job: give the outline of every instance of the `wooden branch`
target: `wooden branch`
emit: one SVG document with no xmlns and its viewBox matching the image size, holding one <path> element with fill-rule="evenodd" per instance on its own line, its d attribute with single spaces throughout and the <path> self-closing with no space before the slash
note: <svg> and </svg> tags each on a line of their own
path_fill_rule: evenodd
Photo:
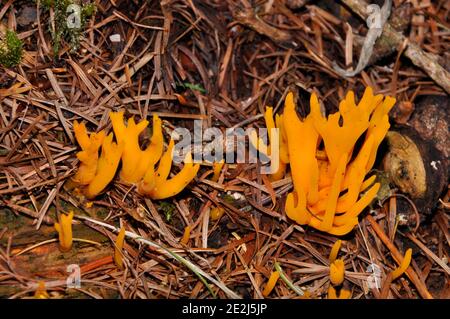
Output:
<svg viewBox="0 0 450 319">
<path fill-rule="evenodd" d="M 392 47 L 399 47 L 406 39 L 407 43 L 407 47 L 404 53 L 413 63 L 415 65 L 423 70 L 440 86 L 450 95 L 450 73 L 445 70 L 438 62 L 438 57 L 435 55 L 424 51 L 417 45 L 408 41 L 406 37 L 392 27 L 390 23 L 386 23 L 382 34 L 379 41 L 385 41 L 391 44 Z M 367 18 L 366 9 L 368 5 L 364 0 L 342 0 L 343 3 L 347 5 L 350 9 L 363 19 Z"/>
</svg>

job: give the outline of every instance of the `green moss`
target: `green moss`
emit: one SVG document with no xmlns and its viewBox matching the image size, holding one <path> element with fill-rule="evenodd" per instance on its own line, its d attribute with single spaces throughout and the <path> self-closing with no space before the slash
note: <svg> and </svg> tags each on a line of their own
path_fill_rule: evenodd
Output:
<svg viewBox="0 0 450 319">
<path fill-rule="evenodd" d="M 176 84 L 179 89 L 189 89 L 195 91 L 197 91 L 203 94 L 205 94 L 208 92 L 199 84 L 194 84 L 187 82 L 181 82 L 183 83 L 178 83 Z"/>
<path fill-rule="evenodd" d="M 168 202 L 161 202 L 159 208 L 164 214 L 167 221 L 168 222 L 170 222 L 172 218 L 174 212 L 176 208 L 177 207 L 173 204 Z"/>
<path fill-rule="evenodd" d="M 392 189 L 390 184 L 390 180 L 388 174 L 385 172 L 374 169 L 373 169 L 369 172 L 368 176 L 375 174 L 376 175 L 376 179 L 374 183 L 380 183 L 380 187 L 378 192 L 374 199 L 369 206 L 372 209 L 378 205 L 381 205 L 388 198 L 392 195 Z"/>
<path fill-rule="evenodd" d="M 21 63 L 23 52 L 23 42 L 20 40 L 15 32 L 10 30 L 6 30 L 5 39 L 0 42 L 0 64 L 8 68 L 13 67 Z"/>
<path fill-rule="evenodd" d="M 94 3 L 90 3 L 85 5 L 82 7 L 81 17 L 87 19 L 91 17 L 95 14 L 96 10 L 96 7 Z"/>
<path fill-rule="evenodd" d="M 42 5 L 45 10 L 53 9 L 55 18 L 54 25 L 55 25 L 54 29 L 50 28 L 50 33 L 51 31 L 54 55 L 58 55 L 63 42 L 69 43 L 71 51 L 75 51 L 79 48 L 81 36 L 89 19 L 94 15 L 97 9 L 94 3 L 80 4 L 80 1 L 74 0 L 43 0 Z M 70 10 L 69 6 L 77 4 L 80 8 L 80 20 L 79 26 L 75 27 L 73 26 L 69 27 L 68 23 L 73 16 L 74 12 Z"/>
<path fill-rule="evenodd" d="M 0 229 L 7 227 L 8 229 L 13 231 L 21 228 L 25 223 L 24 219 L 26 218 L 21 215 L 16 215 L 8 208 L 3 208 L 5 209 L 0 209 Z"/>
<path fill-rule="evenodd" d="M 222 197 L 225 202 L 230 204 L 234 204 L 236 201 L 234 197 L 228 194 L 223 194 L 223 196 Z"/>
</svg>

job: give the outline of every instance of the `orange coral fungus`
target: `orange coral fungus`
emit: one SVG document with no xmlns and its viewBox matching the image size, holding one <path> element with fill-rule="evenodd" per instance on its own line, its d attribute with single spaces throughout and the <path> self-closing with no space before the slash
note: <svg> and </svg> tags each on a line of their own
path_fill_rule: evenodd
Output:
<svg viewBox="0 0 450 319">
<path fill-rule="evenodd" d="M 94 133 L 88 134 L 84 123 L 79 124 L 76 120 L 74 126 L 75 137 L 83 151 L 78 152 L 77 156 L 81 163 L 79 168 L 73 179 L 74 182 L 82 187 L 82 193 L 88 198 L 92 198 L 99 194 L 108 184 L 114 177 L 116 171 L 119 164 L 123 148 L 121 144 L 112 143 L 113 135 L 111 134 L 106 137 L 103 130 L 98 133 Z M 98 155 L 100 145 L 102 149 L 100 157 Z"/>
<path fill-rule="evenodd" d="M 285 207 L 287 216 L 302 225 L 309 225 L 317 229 L 337 236 L 344 235 L 351 231 L 358 222 L 358 215 L 368 206 L 378 193 L 380 183 L 374 183 L 375 175 L 365 179 L 374 163 L 378 147 L 389 129 L 388 113 L 395 103 L 395 98 L 374 95 L 372 89 L 367 87 L 358 105 L 355 101 L 353 92 L 349 91 L 345 98 L 339 105 L 339 111 L 324 118 L 322 114 L 317 96 L 313 93 L 310 99 L 310 112 L 303 120 L 297 115 L 293 93 L 288 93 L 285 100 L 284 112 L 273 119 L 272 108 L 267 107 L 264 118 L 268 129 L 279 128 L 279 170 L 271 175 L 271 180 L 277 180 L 283 177 L 289 163 L 294 189 L 287 197 Z M 251 143 L 263 152 L 267 147 L 254 131 L 250 137 Z M 354 148 L 358 140 L 362 141 L 361 147 Z"/>
<path fill-rule="evenodd" d="M 144 120 L 136 124 L 133 118 L 128 119 L 125 124 L 124 111 L 109 113 L 114 132 L 106 136 L 105 131 L 88 134 L 85 125 L 76 121 L 74 123 L 75 136 L 82 150 L 77 155 L 81 163 L 73 180 L 80 188 L 82 193 L 88 198 L 93 198 L 100 194 L 113 179 L 121 161 L 122 165 L 120 179 L 125 183 L 137 185 L 140 193 L 155 199 L 161 199 L 173 196 L 182 191 L 195 177 L 199 168 L 199 164 L 194 164 L 190 153 L 185 156 L 184 166 L 178 174 L 168 180 L 172 165 L 172 157 L 174 142 L 170 142 L 167 150 L 163 155 L 164 141 L 162 130 L 162 122 L 157 115 L 153 115 L 153 133 L 149 144 L 143 151 L 139 144 L 139 136 L 148 127 L 148 121 Z M 102 147 L 101 155 L 98 154 L 100 146 Z M 159 161 L 158 168 L 155 172 L 155 166 Z M 113 142 L 114 136 L 117 142 Z"/>
<path fill-rule="evenodd" d="M 272 175 L 274 180 L 283 177 L 285 170 L 282 166 L 289 163 L 294 189 L 287 197 L 285 207 L 287 216 L 302 225 L 309 225 L 319 230 L 339 236 L 349 233 L 358 222 L 358 216 L 372 201 L 377 195 L 380 184 L 375 182 L 375 176 L 366 177 L 374 163 L 378 147 L 389 129 L 388 113 L 395 103 L 395 98 L 374 95 L 372 89 L 367 87 L 358 105 L 355 101 L 353 91 L 349 92 L 339 106 L 339 111 L 326 117 L 322 115 L 317 96 L 313 93 L 310 99 L 310 112 L 303 120 L 297 115 L 293 93 L 287 93 L 283 115 L 276 116 L 276 127 L 273 120 L 272 109 L 267 107 L 265 118 L 267 128 L 281 128 L 279 144 L 280 154 L 281 170 Z M 261 141 L 253 134 L 251 140 L 254 145 L 265 147 Z M 355 147 L 357 140 L 362 140 L 362 147 Z"/>
<path fill-rule="evenodd" d="M 122 169 L 120 175 L 122 181 L 132 184 L 139 182 L 143 177 L 146 171 L 158 161 L 162 154 L 163 148 L 163 143 L 162 126 L 161 121 L 157 115 L 153 115 L 153 134 L 149 145 L 145 150 L 141 150 L 139 143 L 139 135 L 148 127 L 148 121 L 144 120 L 136 124 L 133 117 L 127 120 L 127 125 L 124 124 L 123 111 L 119 112 L 111 112 L 110 117 L 115 135 L 118 142 L 122 142 L 124 146 L 122 157 Z"/>
<path fill-rule="evenodd" d="M 155 171 L 152 165 L 147 171 L 143 179 L 138 186 L 138 191 L 142 194 L 147 195 L 153 199 L 162 199 L 174 196 L 183 190 L 196 176 L 200 166 L 199 164 L 194 164 L 190 153 L 187 154 L 184 160 L 184 165 L 180 172 L 173 177 L 168 179 L 172 164 L 172 159 L 174 144 L 172 139 L 169 144 L 168 148 L 159 161 L 158 169 Z"/>
</svg>

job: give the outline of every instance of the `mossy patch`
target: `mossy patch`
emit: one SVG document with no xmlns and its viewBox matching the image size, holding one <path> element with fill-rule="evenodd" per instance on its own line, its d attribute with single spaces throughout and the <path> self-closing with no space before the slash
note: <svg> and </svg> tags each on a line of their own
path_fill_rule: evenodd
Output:
<svg viewBox="0 0 450 319">
<path fill-rule="evenodd" d="M 69 44 L 71 51 L 75 51 L 79 48 L 81 35 L 84 31 L 86 24 L 95 13 L 97 9 L 94 3 L 83 4 L 75 0 L 44 0 L 42 3 L 44 10 L 48 10 L 53 9 L 54 13 L 54 29 L 49 26 L 52 37 L 53 52 L 55 56 L 59 53 L 61 47 L 64 41 Z"/>
<path fill-rule="evenodd" d="M 19 38 L 15 32 L 11 30 L 7 30 L 4 39 L 0 43 L 0 65 L 8 68 L 16 66 L 21 62 L 23 54 L 23 42 Z"/>
</svg>

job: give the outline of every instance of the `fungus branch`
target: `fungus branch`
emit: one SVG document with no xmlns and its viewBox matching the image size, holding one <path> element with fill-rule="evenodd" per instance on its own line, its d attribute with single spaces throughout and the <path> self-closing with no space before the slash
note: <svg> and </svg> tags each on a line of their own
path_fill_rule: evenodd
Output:
<svg viewBox="0 0 450 319">
<path fill-rule="evenodd" d="M 303 121 L 298 117 L 292 92 L 287 94 L 283 114 L 275 116 L 277 121 L 273 121 L 272 109 L 268 107 L 265 114 L 266 125 L 268 129 L 278 128 L 281 132 L 277 138 L 279 138 L 280 170 L 272 174 L 274 181 L 283 178 L 289 166 L 294 187 L 294 191 L 288 194 L 285 206 L 286 215 L 301 225 L 309 225 L 319 230 L 338 236 L 348 234 L 358 222 L 358 216 L 371 202 L 376 197 L 381 183 L 374 183 L 375 175 L 365 179 L 374 164 L 378 148 L 390 127 L 388 113 L 395 103 L 395 98 L 375 95 L 369 86 L 357 105 L 354 94 L 351 90 L 339 106 L 339 111 L 326 117 L 322 115 L 317 97 L 313 92 L 310 101 L 310 112 Z M 251 143 L 259 149 L 265 149 L 266 144 L 254 134 L 251 138 Z M 361 147 L 355 150 L 356 143 L 363 136 L 364 141 Z M 322 140 L 324 147 L 320 147 Z"/>
</svg>

